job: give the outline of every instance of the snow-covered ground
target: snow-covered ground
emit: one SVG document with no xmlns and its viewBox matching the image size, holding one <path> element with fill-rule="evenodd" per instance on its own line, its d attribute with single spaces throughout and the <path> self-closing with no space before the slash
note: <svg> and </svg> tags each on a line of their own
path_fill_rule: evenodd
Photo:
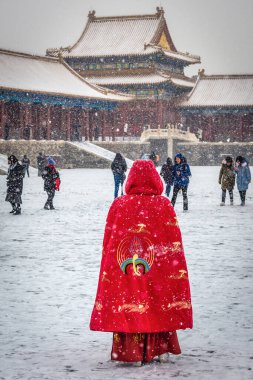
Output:
<svg viewBox="0 0 253 380">
<path fill-rule="evenodd" d="M 189 213 L 182 213 L 182 198 L 180 194 L 176 207 L 183 236 L 184 246 L 190 274 L 194 313 L 194 329 L 180 332 L 179 337 L 183 354 L 172 358 L 169 364 L 154 363 L 138 368 L 110 362 L 111 333 L 89 332 L 89 319 L 95 295 L 99 270 L 104 223 L 113 195 L 113 180 L 110 170 L 78 169 L 61 171 L 62 187 L 55 199 L 55 212 L 42 209 L 46 198 L 43 188 L 42 179 L 33 174 L 24 180 L 22 216 L 9 215 L 10 205 L 4 201 L 6 188 L 6 176 L 0 176 L 0 281 L 1 295 L 0 318 L 0 380 L 19 380 L 77 380 L 86 379 L 107 380 L 115 378 L 149 380 L 170 378 L 198 380 L 217 379 L 241 380 L 252 379 L 253 351 L 252 317 L 253 303 L 252 291 L 253 243 L 252 213 L 253 209 L 253 192 L 252 185 L 248 193 L 246 207 L 240 207 L 238 194 L 235 190 L 235 206 L 219 207 L 221 192 L 217 182 L 219 167 L 192 167 L 193 175 L 189 189 Z"/>
</svg>

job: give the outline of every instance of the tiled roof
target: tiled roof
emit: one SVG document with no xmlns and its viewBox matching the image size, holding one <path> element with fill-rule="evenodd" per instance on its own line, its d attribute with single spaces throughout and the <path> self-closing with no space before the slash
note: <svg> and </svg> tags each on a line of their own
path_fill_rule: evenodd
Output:
<svg viewBox="0 0 253 380">
<path fill-rule="evenodd" d="M 182 107 L 218 107 L 249 106 L 253 106 L 253 75 L 214 75 L 212 76 L 200 76 L 195 86 L 192 91 L 188 96 L 186 100 L 182 101 L 180 105 Z"/>
<path fill-rule="evenodd" d="M 118 101 L 125 100 L 129 100 L 125 95 L 95 86 L 87 82 L 74 71 L 65 63 L 61 63 L 58 59 L 54 58 L 35 56 L 28 54 L 0 50 L 0 89 L 40 93 L 44 93 L 52 95 L 75 97 L 88 99 L 87 98 Z"/>
<path fill-rule="evenodd" d="M 143 84 L 156 84 L 168 82 L 181 87 L 193 88 L 194 82 L 191 81 L 184 78 L 171 77 L 162 73 L 152 73 L 148 74 L 125 75 L 111 76 L 103 76 L 101 77 L 97 76 L 89 77 L 88 80 L 92 83 L 103 86 L 112 85 L 129 85 L 134 84 L 138 85 Z"/>
<path fill-rule="evenodd" d="M 195 63 L 200 63 L 200 57 L 198 56 L 188 54 L 190 53 L 175 52 L 171 51 L 167 51 L 163 50 L 163 52 L 167 57 L 179 60 L 182 60 L 186 62 L 194 64 Z"/>
<path fill-rule="evenodd" d="M 64 57 L 97 57 L 116 56 L 139 55 L 146 55 L 156 53 L 158 48 L 161 52 L 165 52 L 169 57 L 191 63 L 196 63 L 200 61 L 199 57 L 189 55 L 177 52 L 168 30 L 167 24 L 164 17 L 164 13 L 162 9 L 157 8 L 157 13 L 149 15 L 137 16 L 100 17 L 96 17 L 94 11 L 89 14 L 87 25 L 78 41 L 73 45 L 66 48 L 56 49 L 47 49 L 47 55 L 56 56 L 60 54 Z M 167 39 L 171 50 L 165 50 L 157 46 L 162 33 L 165 33 Z"/>
</svg>

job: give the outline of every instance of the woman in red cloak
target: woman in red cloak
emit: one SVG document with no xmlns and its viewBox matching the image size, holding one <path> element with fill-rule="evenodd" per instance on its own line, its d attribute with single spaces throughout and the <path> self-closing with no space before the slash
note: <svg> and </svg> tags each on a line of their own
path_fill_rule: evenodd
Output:
<svg viewBox="0 0 253 380">
<path fill-rule="evenodd" d="M 149 362 L 156 356 L 164 357 L 166 353 L 181 354 L 176 330 L 181 329 L 192 328 L 192 312 L 190 291 L 187 268 L 183 250 L 181 234 L 175 212 L 168 198 L 161 195 L 163 191 L 163 184 L 152 162 L 148 161 L 136 160 L 130 171 L 125 188 L 126 195 L 118 198 L 114 201 L 109 211 L 106 223 L 103 245 L 103 250 L 99 280 L 96 298 L 90 322 L 90 329 L 95 331 L 114 332 L 111 359 L 126 362 Z"/>
</svg>

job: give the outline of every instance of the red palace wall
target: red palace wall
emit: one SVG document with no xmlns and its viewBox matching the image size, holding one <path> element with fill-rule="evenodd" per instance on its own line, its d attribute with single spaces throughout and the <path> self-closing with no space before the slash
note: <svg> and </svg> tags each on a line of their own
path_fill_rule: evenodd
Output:
<svg viewBox="0 0 253 380">
<path fill-rule="evenodd" d="M 0 100 L 0 138 L 4 139 L 67 140 L 108 140 L 137 139 L 145 128 L 165 128 L 167 123 L 182 123 L 184 127 L 189 127 L 190 131 L 201 136 L 200 130 L 202 130 L 202 140 L 213 142 L 223 141 L 228 142 L 239 141 L 246 142 L 253 141 L 253 113 L 225 113 L 205 115 L 201 112 L 185 116 L 180 114 L 176 107 L 172 104 L 165 100 L 140 99 L 132 102 L 120 104 L 118 108 L 111 110 L 91 110 L 78 107 L 69 108 L 60 106 L 24 103 L 6 103 Z"/>
</svg>

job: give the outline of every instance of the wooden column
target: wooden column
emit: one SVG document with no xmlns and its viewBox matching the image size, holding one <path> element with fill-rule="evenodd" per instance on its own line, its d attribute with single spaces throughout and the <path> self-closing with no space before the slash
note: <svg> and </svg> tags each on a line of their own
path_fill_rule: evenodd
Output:
<svg viewBox="0 0 253 380">
<path fill-rule="evenodd" d="M 23 138 L 24 120 L 24 104 L 22 103 L 20 103 L 19 108 L 19 134 L 18 138 L 21 139 Z"/>
<path fill-rule="evenodd" d="M 115 141 L 115 112 L 112 112 L 112 117 L 111 121 L 112 119 L 111 133 L 112 141 Z"/>
<path fill-rule="evenodd" d="M 71 139 L 71 112 L 70 108 L 67 108 L 66 113 L 66 137 L 67 141 L 70 141 Z"/>
<path fill-rule="evenodd" d="M 37 112 L 37 119 L 36 134 L 36 138 L 38 141 L 41 137 L 41 133 L 42 121 L 42 104 L 39 104 Z"/>
<path fill-rule="evenodd" d="M 89 112 L 89 130 L 88 128 L 89 141 L 93 141 L 93 130 L 94 116 L 94 112 L 91 110 L 87 111 Z"/>
<path fill-rule="evenodd" d="M 243 114 L 239 114 L 238 116 L 239 120 L 239 131 L 238 138 L 239 136 L 239 141 L 243 142 L 244 141 L 243 130 Z"/>
<path fill-rule="evenodd" d="M 65 107 L 63 106 L 61 106 L 60 116 L 60 120 L 59 131 L 60 135 L 59 138 L 62 139 L 65 137 Z"/>
<path fill-rule="evenodd" d="M 161 100 L 158 99 L 157 102 L 157 110 L 158 114 L 157 117 L 158 123 L 157 128 L 163 128 L 163 112 Z"/>
<path fill-rule="evenodd" d="M 6 120 L 5 105 L 4 101 L 0 101 L 0 138 L 3 139 L 4 137 L 4 133 L 6 122 Z"/>
<path fill-rule="evenodd" d="M 51 113 L 52 111 L 50 103 L 47 107 L 47 140 L 50 140 L 51 138 L 51 127 L 52 129 L 51 120 Z"/>
<path fill-rule="evenodd" d="M 86 141 L 85 134 L 86 119 L 86 115 L 84 109 L 81 108 L 80 113 L 81 111 L 81 116 L 80 120 L 81 126 L 81 137 L 82 141 L 84 136 L 85 139 Z"/>
<path fill-rule="evenodd" d="M 89 110 L 87 109 L 85 110 L 83 110 L 84 118 L 85 119 L 84 122 L 84 133 L 85 141 L 89 140 Z"/>
<path fill-rule="evenodd" d="M 105 141 L 105 110 L 101 110 L 100 113 L 101 111 L 101 131 L 102 141 Z"/>
<path fill-rule="evenodd" d="M 210 116 L 209 121 L 208 139 L 208 141 L 213 141 L 211 142 L 215 141 L 214 128 L 214 121 L 212 116 Z"/>
<path fill-rule="evenodd" d="M 37 112 L 36 105 L 32 103 L 30 106 L 29 119 L 28 126 L 29 124 L 29 139 L 33 139 L 34 133 L 34 129 L 36 128 L 37 116 Z M 33 120 L 35 121 L 33 124 Z M 34 114 L 34 118 L 33 116 Z"/>
<path fill-rule="evenodd" d="M 29 121 L 29 103 L 24 103 L 23 110 L 23 125 L 21 129 L 21 134 L 20 138 L 23 139 L 25 138 L 24 133 L 27 127 L 28 127 Z"/>
</svg>

